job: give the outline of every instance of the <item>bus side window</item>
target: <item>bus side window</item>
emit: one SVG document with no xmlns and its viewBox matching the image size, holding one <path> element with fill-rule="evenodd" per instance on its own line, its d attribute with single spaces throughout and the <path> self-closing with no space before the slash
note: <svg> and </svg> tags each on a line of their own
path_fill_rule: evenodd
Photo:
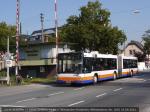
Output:
<svg viewBox="0 0 150 112">
<path fill-rule="evenodd" d="M 105 59 L 101 58 L 100 57 L 99 62 L 100 68 L 99 66 L 100 70 L 104 70 L 104 60 Z"/>
</svg>

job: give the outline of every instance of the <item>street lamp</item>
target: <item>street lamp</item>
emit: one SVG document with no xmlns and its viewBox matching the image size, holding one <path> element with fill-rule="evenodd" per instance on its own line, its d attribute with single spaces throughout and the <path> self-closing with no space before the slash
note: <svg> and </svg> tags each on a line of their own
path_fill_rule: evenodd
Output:
<svg viewBox="0 0 150 112">
<path fill-rule="evenodd" d="M 140 12 L 140 10 L 136 9 L 137 10 L 133 10 L 132 13 L 135 14 L 139 14 Z M 126 45 L 126 41 L 124 41 L 124 45 L 123 47 L 124 53 L 124 57 L 126 55 L 125 50 Z"/>
<path fill-rule="evenodd" d="M 140 13 L 140 10 L 136 10 L 138 9 L 132 11 L 134 12 L 132 13 L 136 14 Z"/>
</svg>

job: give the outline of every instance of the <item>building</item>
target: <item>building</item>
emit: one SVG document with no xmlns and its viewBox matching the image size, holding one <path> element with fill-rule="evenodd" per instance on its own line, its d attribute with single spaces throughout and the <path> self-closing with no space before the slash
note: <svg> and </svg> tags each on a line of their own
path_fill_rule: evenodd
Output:
<svg viewBox="0 0 150 112">
<path fill-rule="evenodd" d="M 33 31 L 30 37 L 30 40 L 29 41 L 33 43 L 41 43 L 42 41 L 42 30 L 35 30 L 37 31 Z M 44 38 L 44 42 L 48 42 L 48 37 L 52 37 L 51 38 L 55 37 L 55 28 L 47 28 L 49 29 L 44 29 L 43 32 Z"/>
<path fill-rule="evenodd" d="M 55 43 L 49 42 L 45 43 L 39 43 L 29 44 L 25 46 L 21 46 L 19 50 L 20 54 L 19 67 L 19 73 L 24 77 L 28 76 L 27 75 L 31 77 L 49 77 L 53 75 L 55 75 L 56 71 L 56 47 Z M 59 53 L 65 52 L 69 52 L 71 51 L 65 43 L 61 43 L 60 45 L 59 43 L 59 47 L 58 49 Z"/>
<path fill-rule="evenodd" d="M 122 53 L 123 54 L 126 56 L 134 56 L 136 52 L 137 54 L 137 52 L 143 54 L 144 52 L 144 47 L 140 42 L 136 41 L 133 41 L 132 39 L 132 41 L 128 43 L 126 47 L 124 49 Z"/>
</svg>

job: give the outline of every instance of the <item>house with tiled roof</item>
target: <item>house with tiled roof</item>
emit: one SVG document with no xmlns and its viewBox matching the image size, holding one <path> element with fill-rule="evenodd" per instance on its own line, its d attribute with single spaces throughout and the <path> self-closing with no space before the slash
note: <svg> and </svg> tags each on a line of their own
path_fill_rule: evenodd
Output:
<svg viewBox="0 0 150 112">
<path fill-rule="evenodd" d="M 137 54 L 137 52 L 143 54 L 144 52 L 144 47 L 141 43 L 137 41 L 131 40 L 131 43 L 130 41 L 124 49 L 122 53 L 123 54 L 126 56 L 134 56 L 136 52 Z"/>
</svg>

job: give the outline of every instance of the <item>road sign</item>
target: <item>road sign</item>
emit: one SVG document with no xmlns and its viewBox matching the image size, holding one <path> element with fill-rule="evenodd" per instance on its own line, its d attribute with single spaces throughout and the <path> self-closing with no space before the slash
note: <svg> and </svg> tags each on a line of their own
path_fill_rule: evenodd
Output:
<svg viewBox="0 0 150 112">
<path fill-rule="evenodd" d="M 6 67 L 12 67 L 12 60 L 6 60 Z"/>
</svg>

